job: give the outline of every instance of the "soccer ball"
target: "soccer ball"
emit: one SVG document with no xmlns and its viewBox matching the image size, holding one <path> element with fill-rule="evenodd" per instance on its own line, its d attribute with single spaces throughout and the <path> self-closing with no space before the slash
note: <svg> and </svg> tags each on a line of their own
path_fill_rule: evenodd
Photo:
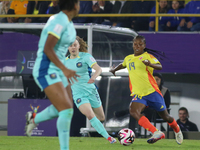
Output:
<svg viewBox="0 0 200 150">
<path fill-rule="evenodd" d="M 125 129 L 121 129 L 118 133 L 118 139 L 121 145 L 127 146 L 132 144 L 134 142 L 135 138 L 135 134 L 132 130 L 128 128 L 123 128 Z"/>
</svg>

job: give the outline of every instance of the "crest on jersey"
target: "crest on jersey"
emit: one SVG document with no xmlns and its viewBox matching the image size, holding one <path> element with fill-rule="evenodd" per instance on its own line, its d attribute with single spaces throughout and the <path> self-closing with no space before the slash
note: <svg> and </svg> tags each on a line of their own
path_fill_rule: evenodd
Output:
<svg viewBox="0 0 200 150">
<path fill-rule="evenodd" d="M 81 102 L 81 98 L 78 98 L 76 101 L 77 105 L 78 104 Z"/>
<path fill-rule="evenodd" d="M 57 78 L 57 77 L 56 73 L 52 73 L 51 75 L 50 73 L 50 78 L 53 79 Z"/>
<path fill-rule="evenodd" d="M 143 59 L 143 57 L 140 57 L 139 60 Z"/>
<path fill-rule="evenodd" d="M 79 68 L 82 67 L 82 63 L 80 62 L 79 62 L 75 65 Z"/>
<path fill-rule="evenodd" d="M 27 4 L 24 4 L 24 8 L 27 8 Z"/>
</svg>

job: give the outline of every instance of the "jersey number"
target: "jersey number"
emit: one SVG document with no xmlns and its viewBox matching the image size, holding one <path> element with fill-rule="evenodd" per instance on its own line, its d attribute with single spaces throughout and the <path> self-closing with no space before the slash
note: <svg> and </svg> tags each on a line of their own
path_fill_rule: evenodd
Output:
<svg viewBox="0 0 200 150">
<path fill-rule="evenodd" d="M 131 68 L 134 68 L 135 71 L 135 67 L 134 62 L 130 63 L 129 64 L 129 70 L 131 70 Z"/>
</svg>

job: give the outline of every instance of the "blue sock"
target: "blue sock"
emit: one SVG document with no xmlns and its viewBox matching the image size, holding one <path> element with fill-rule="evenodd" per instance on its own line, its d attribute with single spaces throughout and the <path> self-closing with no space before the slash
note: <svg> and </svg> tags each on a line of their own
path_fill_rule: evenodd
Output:
<svg viewBox="0 0 200 150">
<path fill-rule="evenodd" d="M 70 129 L 71 121 L 73 114 L 73 108 L 69 108 L 71 109 L 67 109 L 59 112 L 59 116 L 57 121 L 57 125 L 59 140 L 60 146 L 60 150 L 69 150 L 69 139 Z"/>
<path fill-rule="evenodd" d="M 52 105 L 49 106 L 42 111 L 38 113 L 37 114 L 35 118 L 34 117 L 34 122 L 37 124 L 44 121 L 50 120 L 56 117 L 58 117 L 58 112 L 56 108 Z"/>
<path fill-rule="evenodd" d="M 104 138 L 108 139 L 109 135 L 105 129 L 103 125 L 96 117 L 97 116 L 93 117 L 90 121 L 91 125 L 95 128 L 97 132 L 103 136 Z"/>
</svg>

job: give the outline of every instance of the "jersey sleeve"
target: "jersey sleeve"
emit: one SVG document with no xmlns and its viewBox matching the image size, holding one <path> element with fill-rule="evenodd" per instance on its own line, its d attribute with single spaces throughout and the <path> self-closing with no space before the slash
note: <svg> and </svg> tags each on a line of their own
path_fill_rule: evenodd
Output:
<svg viewBox="0 0 200 150">
<path fill-rule="evenodd" d="M 92 68 L 93 65 L 97 63 L 95 59 L 91 54 L 87 53 L 86 54 L 84 58 L 85 62 L 89 65 L 88 66 Z"/>
<path fill-rule="evenodd" d="M 154 55 L 149 54 L 149 59 L 152 64 L 161 64 L 158 59 L 153 56 Z"/>
<path fill-rule="evenodd" d="M 122 64 L 123 67 L 126 67 L 126 62 L 127 58 L 126 56 Z"/>
<path fill-rule="evenodd" d="M 65 30 L 67 25 L 66 22 L 65 22 L 58 18 L 55 18 L 55 16 L 52 16 L 52 18 L 50 18 L 48 25 L 46 29 L 48 34 L 51 34 L 57 38 L 60 39 L 60 38 L 62 34 Z"/>
</svg>

